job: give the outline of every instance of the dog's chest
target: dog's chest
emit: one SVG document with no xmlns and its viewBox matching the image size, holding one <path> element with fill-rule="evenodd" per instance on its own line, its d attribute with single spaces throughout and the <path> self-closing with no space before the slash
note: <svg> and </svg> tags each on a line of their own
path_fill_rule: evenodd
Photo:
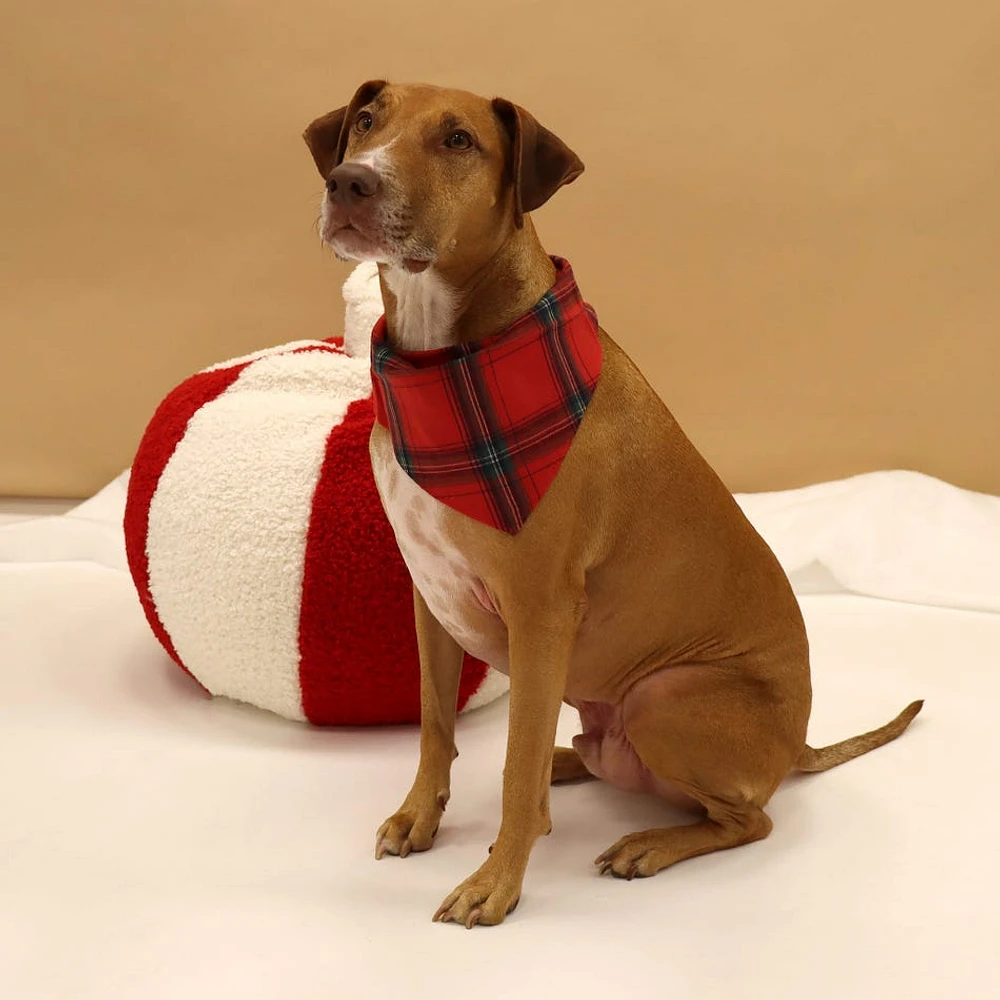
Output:
<svg viewBox="0 0 1000 1000">
<path fill-rule="evenodd" d="M 506 627 L 490 605 L 481 582 L 465 555 L 456 547 L 445 528 L 447 518 L 454 515 L 444 505 L 418 486 L 399 466 L 388 434 L 376 427 L 371 440 L 371 455 L 374 478 L 388 519 L 393 529 L 401 554 L 413 581 L 433 615 L 465 650 L 500 670 L 506 670 Z"/>
</svg>

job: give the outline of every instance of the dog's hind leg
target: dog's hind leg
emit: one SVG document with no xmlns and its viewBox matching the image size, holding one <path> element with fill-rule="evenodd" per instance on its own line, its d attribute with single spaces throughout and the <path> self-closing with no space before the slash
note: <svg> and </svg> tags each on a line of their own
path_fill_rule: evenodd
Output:
<svg viewBox="0 0 1000 1000">
<path fill-rule="evenodd" d="M 763 808 L 802 750 L 809 706 L 808 679 L 803 692 L 785 691 L 781 698 L 769 682 L 725 665 L 694 665 L 668 668 L 641 681 L 627 695 L 622 709 L 625 732 L 639 759 L 658 780 L 696 800 L 704 810 L 703 818 L 690 825 L 643 831 L 625 836 L 595 860 L 601 871 L 625 878 L 648 876 L 685 859 L 765 838 L 773 826 Z M 801 693 L 801 710 L 790 711 L 789 704 Z"/>
<path fill-rule="evenodd" d="M 585 779 L 593 779 L 594 777 L 584 764 L 578 753 L 574 748 L 558 747 L 554 748 L 551 778 L 551 784 L 575 781 Z"/>
</svg>

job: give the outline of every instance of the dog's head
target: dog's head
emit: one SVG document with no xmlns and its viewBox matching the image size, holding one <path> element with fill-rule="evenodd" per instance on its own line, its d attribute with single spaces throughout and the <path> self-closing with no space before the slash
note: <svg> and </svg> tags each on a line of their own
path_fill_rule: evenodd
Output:
<svg viewBox="0 0 1000 1000">
<path fill-rule="evenodd" d="M 378 79 L 361 85 L 349 104 L 310 123 L 303 136 L 326 183 L 321 220 L 321 237 L 341 259 L 380 261 L 418 272 L 433 264 L 445 265 L 459 253 L 463 261 L 488 260 L 515 228 L 522 227 L 524 214 L 542 206 L 559 187 L 574 180 L 584 170 L 581 161 L 564 143 L 521 108 L 501 98 L 490 100 L 466 92 L 421 85 L 394 86 Z"/>
</svg>

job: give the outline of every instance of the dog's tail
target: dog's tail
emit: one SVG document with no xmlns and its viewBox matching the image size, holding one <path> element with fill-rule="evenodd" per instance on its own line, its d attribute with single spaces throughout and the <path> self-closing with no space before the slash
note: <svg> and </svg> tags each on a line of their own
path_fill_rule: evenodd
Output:
<svg viewBox="0 0 1000 1000">
<path fill-rule="evenodd" d="M 816 749 L 806 746 L 795 766 L 798 770 L 808 772 L 822 772 L 884 745 L 900 736 L 923 707 L 923 699 L 911 703 L 893 720 L 879 728 L 826 747 Z"/>
</svg>

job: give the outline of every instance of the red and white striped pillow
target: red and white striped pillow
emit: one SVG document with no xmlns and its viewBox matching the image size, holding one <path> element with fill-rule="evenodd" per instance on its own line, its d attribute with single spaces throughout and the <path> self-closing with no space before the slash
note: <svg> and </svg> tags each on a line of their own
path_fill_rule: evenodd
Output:
<svg viewBox="0 0 1000 1000">
<path fill-rule="evenodd" d="M 351 358 L 336 341 L 301 341 L 226 362 L 192 376 L 166 396 L 146 430 L 133 463 L 125 519 L 126 545 L 130 568 L 151 627 L 171 657 L 212 694 L 238 699 L 293 719 L 331 725 L 368 725 L 417 721 L 419 717 L 419 678 L 410 581 L 378 498 L 369 464 L 368 439 L 373 422 L 368 352 Z M 506 677 L 467 656 L 460 693 L 460 709 L 467 710 L 493 700 L 507 689 Z"/>
</svg>

